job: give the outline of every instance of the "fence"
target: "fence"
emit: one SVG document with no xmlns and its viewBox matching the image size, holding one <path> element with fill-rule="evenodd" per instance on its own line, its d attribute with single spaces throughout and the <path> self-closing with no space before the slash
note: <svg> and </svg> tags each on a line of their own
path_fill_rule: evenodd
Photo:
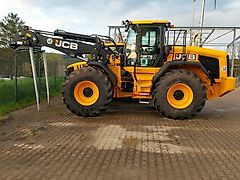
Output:
<svg viewBox="0 0 240 180">
<path fill-rule="evenodd" d="M 28 51 L 24 51 L 16 52 L 15 55 L 11 49 L 0 49 L 0 116 L 14 109 L 17 109 L 30 104 L 34 102 L 35 98 L 34 89 L 30 59 Z M 72 63 L 77 60 L 69 58 L 60 54 L 51 53 L 47 53 L 48 73 L 49 78 L 50 94 L 52 96 L 61 93 L 61 87 L 64 77 L 64 71 L 67 64 Z M 37 75 L 38 91 L 40 96 L 40 100 L 46 99 L 46 90 L 45 83 L 43 62 L 39 54 L 35 54 L 35 60 Z"/>
<path fill-rule="evenodd" d="M 233 74 L 235 75 L 233 76 L 237 78 L 237 86 L 240 87 L 240 60 L 236 60 L 238 61 L 234 61 L 238 63 L 235 64 L 234 70 L 234 73 Z"/>
</svg>

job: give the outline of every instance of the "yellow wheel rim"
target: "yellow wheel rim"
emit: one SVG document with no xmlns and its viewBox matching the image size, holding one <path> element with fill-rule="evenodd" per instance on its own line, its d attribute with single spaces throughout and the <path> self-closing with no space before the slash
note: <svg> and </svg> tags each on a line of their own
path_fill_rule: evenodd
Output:
<svg viewBox="0 0 240 180">
<path fill-rule="evenodd" d="M 78 83 L 74 89 L 74 96 L 77 102 L 82 105 L 84 106 L 88 106 L 92 105 L 98 100 L 99 96 L 99 90 L 96 84 L 90 81 L 82 81 Z"/>
<path fill-rule="evenodd" d="M 182 109 L 186 108 L 192 103 L 193 99 L 193 92 L 191 88 L 187 85 L 183 83 L 176 83 L 169 88 L 167 92 L 167 100 L 169 104 L 173 107 L 177 109 Z"/>
</svg>

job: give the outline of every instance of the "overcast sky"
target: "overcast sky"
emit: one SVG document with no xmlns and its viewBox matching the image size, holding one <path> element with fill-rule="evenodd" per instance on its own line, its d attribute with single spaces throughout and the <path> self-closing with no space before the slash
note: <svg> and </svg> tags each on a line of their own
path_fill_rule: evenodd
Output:
<svg viewBox="0 0 240 180">
<path fill-rule="evenodd" d="M 77 32 L 85 34 L 107 34 L 107 25 L 120 25 L 121 21 L 128 19 L 130 20 L 135 19 L 166 19 L 171 21 L 174 25 L 179 26 L 185 25 L 189 26 L 192 25 L 192 0 L 0 0 L 0 19 L 1 19 L 10 12 L 16 13 L 29 25 L 36 29 L 39 29 L 52 31 L 56 29 L 62 29 L 68 31 Z M 218 1 L 216 10 L 214 10 L 214 0 L 206 0 L 206 12 L 205 25 L 216 26 L 240 26 L 239 16 L 240 18 L 240 0 L 216 0 Z M 196 16 L 195 20 L 197 26 L 200 20 L 201 2 L 203 0 L 196 0 Z"/>
<path fill-rule="evenodd" d="M 176 26 L 192 26 L 192 17 L 193 11 L 192 0 L 0 0 L 0 19 L 2 19 L 10 12 L 17 13 L 26 24 L 36 29 L 51 31 L 58 29 L 78 33 L 91 35 L 92 34 L 108 35 L 108 25 L 121 25 L 121 20 L 146 19 L 163 19 L 168 20 Z M 217 7 L 214 11 L 214 0 L 206 0 L 206 8 L 204 26 L 240 26 L 240 0 L 217 0 Z M 199 27 L 202 0 L 196 0 L 195 5 L 195 25 Z M 217 40 L 216 42 L 221 43 L 228 43 L 232 41 L 233 34 L 231 33 Z M 212 35 L 213 39 L 225 32 L 217 32 Z M 226 50 L 226 46 L 210 47 L 211 48 Z M 54 50 L 46 48 L 44 50 L 56 52 Z M 237 36 L 239 35 L 239 31 L 237 31 Z"/>
</svg>

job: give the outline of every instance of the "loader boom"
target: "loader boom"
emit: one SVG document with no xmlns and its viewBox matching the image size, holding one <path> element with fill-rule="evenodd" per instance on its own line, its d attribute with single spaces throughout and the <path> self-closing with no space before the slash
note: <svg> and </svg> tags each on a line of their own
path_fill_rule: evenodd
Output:
<svg viewBox="0 0 240 180">
<path fill-rule="evenodd" d="M 75 58 L 80 57 L 84 54 L 91 54 L 93 60 L 100 60 L 107 63 L 108 58 L 113 52 L 109 48 L 104 45 L 104 41 L 108 41 L 113 42 L 112 38 L 105 36 L 98 36 L 96 35 L 92 36 L 67 32 L 61 30 L 57 30 L 53 32 L 44 31 L 31 29 L 27 26 L 25 26 L 20 33 L 14 36 L 10 46 L 15 49 L 25 47 L 32 47 L 36 49 L 41 49 L 41 47 L 48 47 L 57 50 L 70 56 Z"/>
</svg>

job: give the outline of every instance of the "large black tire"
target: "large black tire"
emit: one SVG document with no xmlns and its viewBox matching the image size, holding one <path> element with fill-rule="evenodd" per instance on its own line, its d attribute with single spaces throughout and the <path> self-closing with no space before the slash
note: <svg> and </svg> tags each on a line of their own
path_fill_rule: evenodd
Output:
<svg viewBox="0 0 240 180">
<path fill-rule="evenodd" d="M 113 98 L 113 89 L 111 81 L 108 78 L 100 69 L 88 66 L 89 67 L 84 67 L 79 69 L 73 72 L 67 77 L 63 86 L 62 92 L 63 100 L 69 110 L 75 114 L 79 116 L 91 117 L 100 115 L 106 111 Z M 82 104 L 77 100 L 75 92 L 77 85 L 82 82 L 89 82 L 95 84 L 98 89 L 98 96 L 96 100 L 97 101 L 90 105 Z M 92 91 L 91 93 L 90 91 L 90 97 L 91 95 Z M 88 88 L 89 89 L 88 87 L 84 89 L 84 90 Z"/>
<path fill-rule="evenodd" d="M 166 73 L 163 77 L 161 77 L 159 81 L 155 86 L 153 94 L 154 105 L 157 110 L 164 116 L 173 119 L 185 119 L 190 118 L 194 116 L 201 111 L 205 104 L 206 98 L 206 91 L 204 86 L 200 78 L 198 78 L 195 74 L 190 71 L 182 69 L 176 69 Z M 170 99 L 178 101 L 184 100 L 184 98 L 190 98 L 189 103 L 183 104 L 187 106 L 185 108 L 184 106 L 181 108 L 175 106 Z M 180 89 L 173 90 L 174 92 L 172 96 L 169 95 L 172 91 L 171 87 L 177 87 L 177 85 L 185 86 L 190 90 L 189 97 L 187 92 L 185 95 Z"/>
</svg>

